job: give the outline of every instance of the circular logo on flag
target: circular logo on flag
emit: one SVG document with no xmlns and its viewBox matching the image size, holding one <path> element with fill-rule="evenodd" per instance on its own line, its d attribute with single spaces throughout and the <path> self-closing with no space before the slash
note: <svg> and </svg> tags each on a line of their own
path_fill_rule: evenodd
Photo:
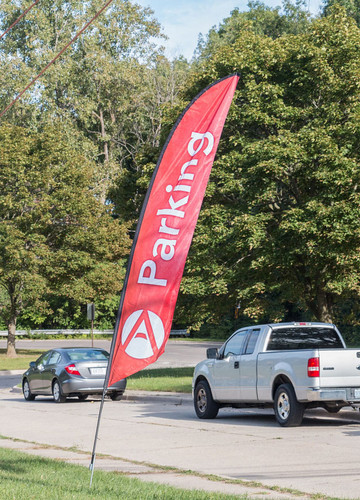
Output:
<svg viewBox="0 0 360 500">
<path fill-rule="evenodd" d="M 160 348 L 163 343 L 165 336 L 165 330 L 161 318 L 151 311 L 138 310 L 132 313 L 127 319 L 122 330 L 121 337 L 121 341 L 123 345 L 126 345 L 125 352 L 131 357 L 137 359 L 144 359 L 152 357 Z"/>
</svg>

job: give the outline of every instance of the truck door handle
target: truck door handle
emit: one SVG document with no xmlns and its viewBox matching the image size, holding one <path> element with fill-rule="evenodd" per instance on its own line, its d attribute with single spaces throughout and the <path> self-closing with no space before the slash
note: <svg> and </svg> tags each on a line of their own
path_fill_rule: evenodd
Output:
<svg viewBox="0 0 360 500">
<path fill-rule="evenodd" d="M 239 367 L 239 361 L 235 361 L 234 364 L 234 369 L 238 369 Z"/>
</svg>

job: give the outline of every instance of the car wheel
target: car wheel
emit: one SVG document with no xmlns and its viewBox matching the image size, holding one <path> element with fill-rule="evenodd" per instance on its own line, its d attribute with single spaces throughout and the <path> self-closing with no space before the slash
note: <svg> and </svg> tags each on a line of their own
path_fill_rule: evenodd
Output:
<svg viewBox="0 0 360 500">
<path fill-rule="evenodd" d="M 55 403 L 63 403 L 66 401 L 66 397 L 62 394 L 60 385 L 57 379 L 53 383 L 52 391 Z"/>
<path fill-rule="evenodd" d="M 24 379 L 22 388 L 23 390 L 23 394 L 26 401 L 32 401 L 35 399 L 35 395 L 32 394 L 30 388 L 29 383 L 27 379 Z"/>
<path fill-rule="evenodd" d="M 214 401 L 212 395 L 211 390 L 208 384 L 204 379 L 196 385 L 194 393 L 194 405 L 195 411 L 198 417 L 202 419 L 212 419 L 216 417 L 218 413 L 219 409 L 219 405 Z"/>
<path fill-rule="evenodd" d="M 123 396 L 123 392 L 114 392 L 116 393 L 111 393 L 110 396 L 111 400 L 114 401 L 119 401 L 121 400 Z"/>
<path fill-rule="evenodd" d="M 291 384 L 282 384 L 276 390 L 274 402 L 274 409 L 277 422 L 282 426 L 287 427 L 292 427 L 299 426 L 303 419 L 304 410 L 305 408 L 303 404 L 298 402 L 293 388 Z"/>
<path fill-rule="evenodd" d="M 88 395 L 86 394 L 80 394 L 79 396 L 78 394 L 78 399 L 81 401 L 85 401 L 88 397 Z"/>
</svg>

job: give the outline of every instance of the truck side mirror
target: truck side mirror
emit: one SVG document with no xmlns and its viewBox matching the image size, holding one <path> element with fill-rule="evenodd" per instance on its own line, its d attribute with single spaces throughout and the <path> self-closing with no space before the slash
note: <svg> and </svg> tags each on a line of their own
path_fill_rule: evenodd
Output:
<svg viewBox="0 0 360 500">
<path fill-rule="evenodd" d="M 208 348 L 207 351 L 207 359 L 218 359 L 218 349 L 216 348 Z"/>
</svg>

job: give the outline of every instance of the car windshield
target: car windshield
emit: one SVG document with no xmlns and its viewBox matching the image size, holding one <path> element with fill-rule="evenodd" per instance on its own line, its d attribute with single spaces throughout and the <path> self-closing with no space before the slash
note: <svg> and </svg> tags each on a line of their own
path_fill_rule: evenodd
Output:
<svg viewBox="0 0 360 500">
<path fill-rule="evenodd" d="M 342 348 L 344 347 L 335 329 L 331 328 L 301 327 L 287 327 L 285 328 L 276 328 L 272 331 L 268 345 L 266 350 L 285 350 L 302 349 L 325 348 Z"/>
<path fill-rule="evenodd" d="M 72 349 L 67 351 L 67 353 L 71 361 L 108 361 L 109 355 L 106 351 L 102 350 L 92 349 Z"/>
</svg>

